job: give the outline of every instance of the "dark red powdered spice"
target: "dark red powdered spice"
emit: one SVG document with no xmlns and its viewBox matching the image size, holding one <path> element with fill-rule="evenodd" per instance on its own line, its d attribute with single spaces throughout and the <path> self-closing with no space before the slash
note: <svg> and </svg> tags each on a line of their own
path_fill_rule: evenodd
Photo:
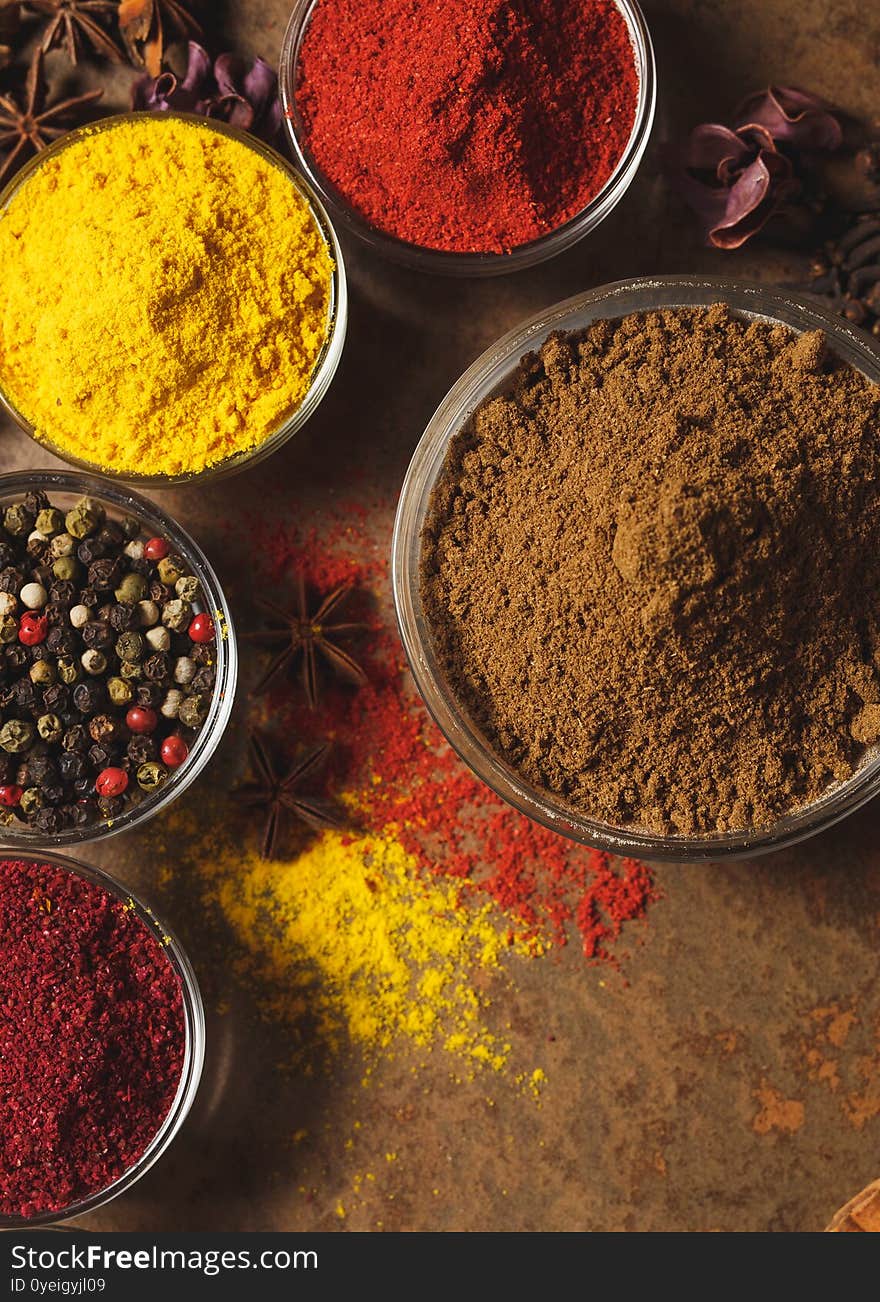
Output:
<svg viewBox="0 0 880 1302">
<path fill-rule="evenodd" d="M 619 962 L 615 944 L 627 922 L 643 919 L 657 894 L 650 869 L 642 863 L 579 846 L 518 814 L 474 776 L 447 744 L 415 692 L 392 619 L 370 605 L 370 592 L 387 602 L 387 548 L 374 546 L 362 525 L 352 525 L 353 513 L 342 507 L 344 522 L 308 536 L 255 526 L 271 580 L 283 590 L 301 569 L 320 594 L 350 580 L 359 585 L 361 610 L 354 596 L 349 615 L 371 621 L 372 628 L 357 653 L 368 672 L 368 683 L 354 690 L 328 677 L 318 714 L 309 710 L 295 687 L 279 683 L 271 700 L 272 713 L 292 735 L 308 741 L 331 738 L 334 743 L 333 774 L 340 790 L 357 791 L 364 802 L 358 820 L 369 831 L 383 832 L 393 825 L 396 837 L 426 872 L 460 881 L 463 892 L 493 899 L 515 922 L 517 934 L 564 945 L 573 932 L 590 962 Z"/>
<path fill-rule="evenodd" d="M 428 248 L 458 252 L 503 252 L 541 237 L 575 216 L 607 183 L 624 152 L 633 129 L 639 85 L 628 25 L 613 0 L 342 0 L 318 0 L 302 46 L 297 97 L 310 150 L 323 173 L 371 225 L 402 240 Z"/>
<path fill-rule="evenodd" d="M 0 860 L 0 1168 L 0 1215 L 28 1217 L 62 1209 L 108 1187 L 141 1157 L 169 1112 L 180 1080 L 186 1044 L 181 985 L 167 955 L 131 909 L 101 887 L 54 865 Z"/>
</svg>

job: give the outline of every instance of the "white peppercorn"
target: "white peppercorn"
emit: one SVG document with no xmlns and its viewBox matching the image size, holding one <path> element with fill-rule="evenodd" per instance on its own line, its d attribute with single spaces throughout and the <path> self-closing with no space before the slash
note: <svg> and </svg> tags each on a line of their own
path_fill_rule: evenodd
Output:
<svg viewBox="0 0 880 1302">
<path fill-rule="evenodd" d="M 153 651 L 162 652 L 169 650 L 171 643 L 171 638 L 168 629 L 161 625 L 147 630 L 145 637 L 147 642 Z"/>
<path fill-rule="evenodd" d="M 163 716 L 168 719 L 173 719 L 177 717 L 180 706 L 184 699 L 184 694 L 179 690 L 170 688 L 159 710 Z"/>
</svg>

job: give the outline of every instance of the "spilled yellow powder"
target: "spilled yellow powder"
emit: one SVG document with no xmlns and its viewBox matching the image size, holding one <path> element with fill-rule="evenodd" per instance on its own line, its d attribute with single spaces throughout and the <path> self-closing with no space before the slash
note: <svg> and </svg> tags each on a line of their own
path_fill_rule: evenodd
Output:
<svg viewBox="0 0 880 1302">
<path fill-rule="evenodd" d="M 330 252 L 306 202 L 285 171 L 240 142 L 201 124 L 159 116 L 139 119 L 88 134 L 43 163 L 21 187 L 0 218 L 0 385 L 38 434 L 65 454 L 107 470 L 128 475 L 179 475 L 202 470 L 261 444 L 303 401 L 328 333 L 333 265 Z"/>
<path fill-rule="evenodd" d="M 396 841 L 369 835 L 350 838 L 327 832 L 293 862 L 267 862 L 252 852 L 223 849 L 197 863 L 207 898 L 215 901 L 248 957 L 248 969 L 264 991 L 263 1004 L 269 1014 L 290 1020 L 292 1013 L 313 1024 L 313 1037 L 332 1054 L 349 1042 L 368 1051 L 388 1050 L 401 1036 L 420 1047 L 439 1045 L 472 1064 L 502 1070 L 511 1047 L 486 1026 L 488 999 L 477 987 L 476 973 L 497 968 L 511 947 L 495 923 L 493 905 L 461 907 L 451 884 L 420 881 L 416 863 Z"/>
</svg>

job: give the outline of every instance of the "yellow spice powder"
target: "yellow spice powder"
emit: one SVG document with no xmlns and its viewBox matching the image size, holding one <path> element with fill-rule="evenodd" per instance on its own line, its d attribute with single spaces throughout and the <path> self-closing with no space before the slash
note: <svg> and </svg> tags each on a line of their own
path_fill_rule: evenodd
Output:
<svg viewBox="0 0 880 1302">
<path fill-rule="evenodd" d="M 304 400 L 328 332 L 334 262 L 307 203 L 284 171 L 238 141 L 193 122 L 155 115 L 87 134 L 46 162 L 21 186 L 0 218 L 0 386 L 41 437 L 67 454 L 120 474 L 175 475 L 197 472 L 261 444 Z"/>
<path fill-rule="evenodd" d="M 348 836 L 327 832 L 292 862 L 269 862 L 250 851 L 219 845 L 195 864 L 206 898 L 215 901 L 245 954 L 246 970 L 261 988 L 264 1011 L 301 1030 L 303 1056 L 309 1059 L 317 1046 L 331 1057 L 349 1043 L 368 1053 L 387 1052 L 400 1039 L 425 1048 L 436 1045 L 476 1067 L 504 1068 L 510 1047 L 487 1023 L 488 1002 L 477 972 L 500 967 L 509 948 L 490 906 L 463 908 L 449 883 L 421 883 L 411 857 L 391 836 Z"/>
</svg>

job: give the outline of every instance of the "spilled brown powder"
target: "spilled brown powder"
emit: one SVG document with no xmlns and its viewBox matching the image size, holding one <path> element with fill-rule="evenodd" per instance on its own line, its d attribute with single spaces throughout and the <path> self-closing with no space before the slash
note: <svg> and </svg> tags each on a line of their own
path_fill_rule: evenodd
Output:
<svg viewBox="0 0 880 1302">
<path fill-rule="evenodd" d="M 534 784 L 595 819 L 683 834 L 764 826 L 850 775 L 865 746 L 880 737 L 880 389 L 826 351 L 824 336 L 737 318 L 719 306 L 637 315 L 574 335 L 555 335 L 522 362 L 510 394 L 489 400 L 455 439 L 435 490 L 423 540 L 423 597 L 442 664 L 454 690 L 496 750 Z"/>
</svg>

